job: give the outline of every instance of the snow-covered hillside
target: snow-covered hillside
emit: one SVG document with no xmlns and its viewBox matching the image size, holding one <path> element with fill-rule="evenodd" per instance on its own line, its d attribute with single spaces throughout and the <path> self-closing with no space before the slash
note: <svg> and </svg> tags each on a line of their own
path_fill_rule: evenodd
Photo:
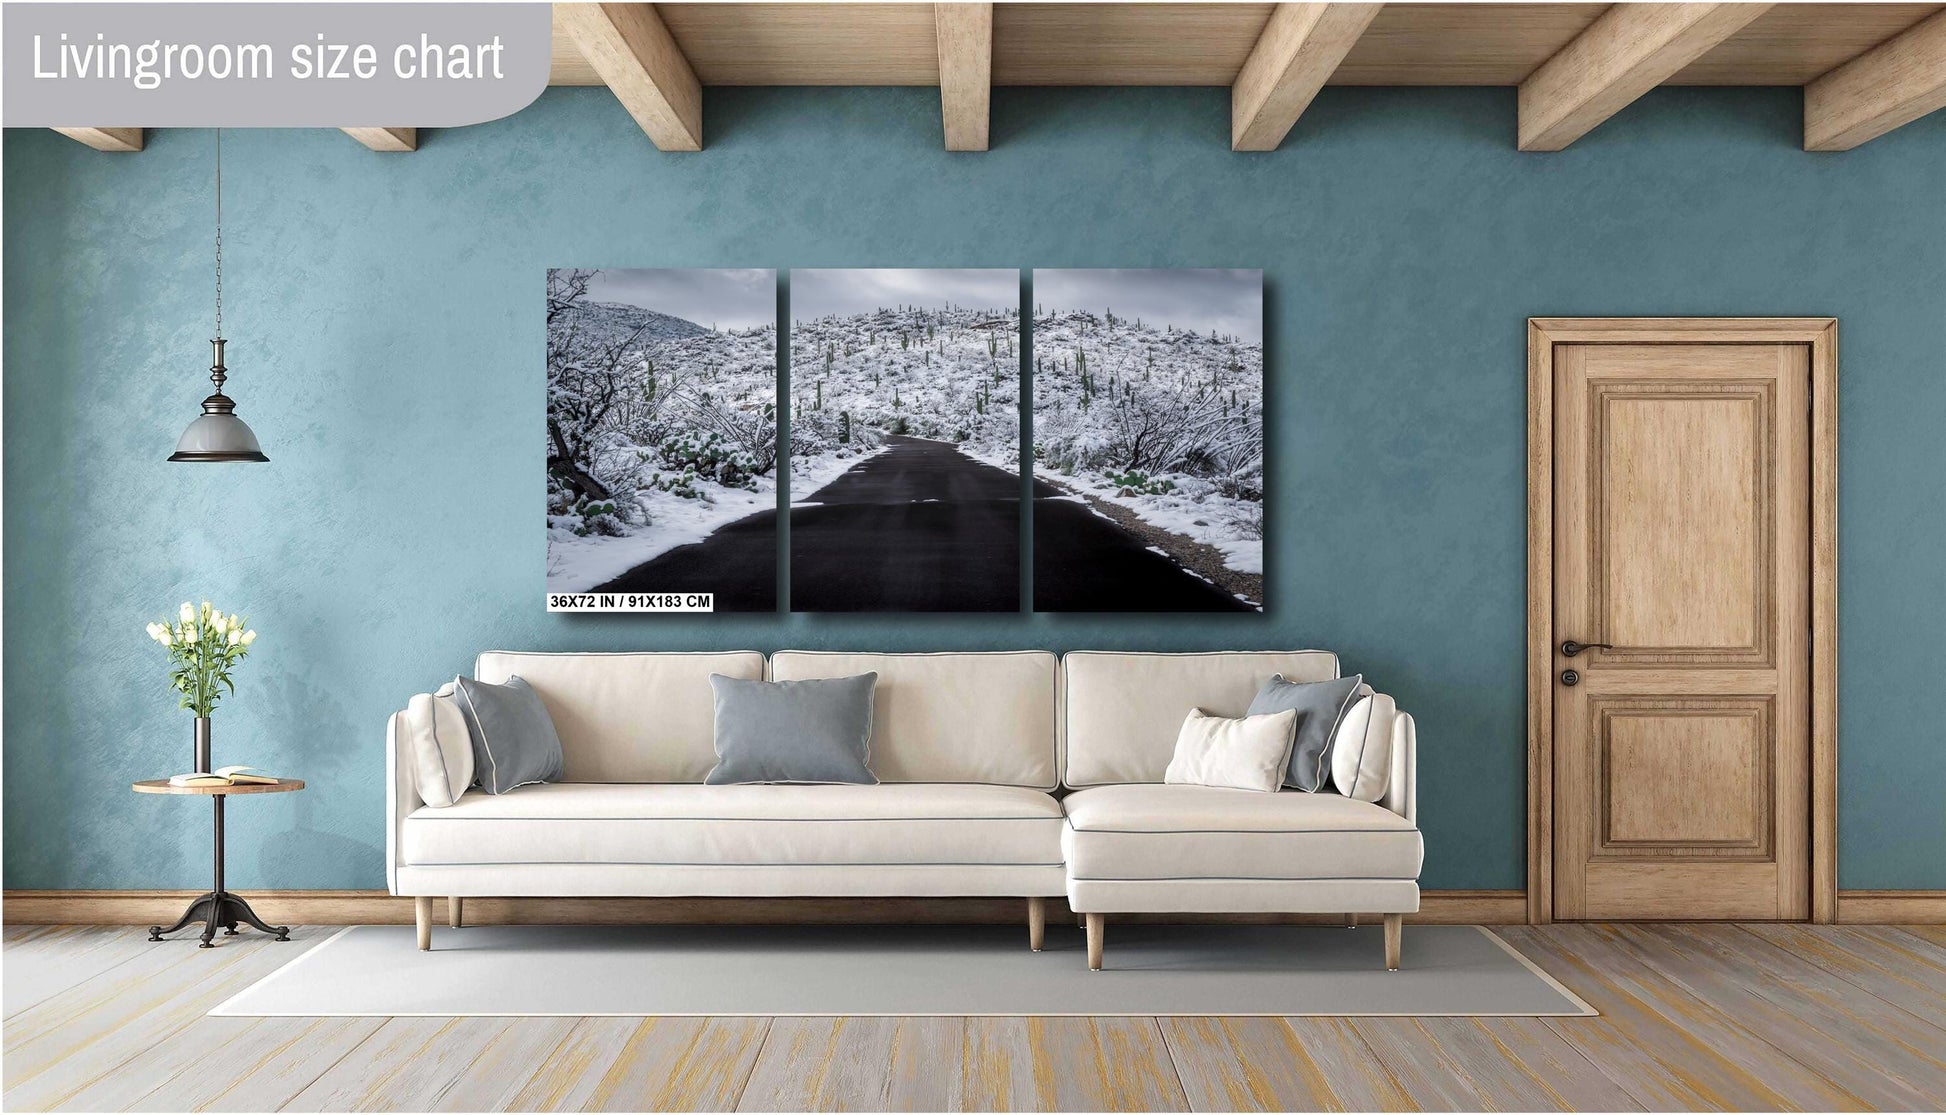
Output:
<svg viewBox="0 0 1946 1115">
<path fill-rule="evenodd" d="M 792 499 L 799 502 L 877 448 L 885 434 L 903 434 L 955 443 L 968 455 L 1017 473 L 1019 413 L 1018 309 L 995 309 L 891 307 L 859 314 L 795 321 L 791 330 L 791 413 Z"/>
<path fill-rule="evenodd" d="M 579 334 L 583 341 L 594 345 L 629 340 L 651 342 L 686 339 L 708 335 L 713 331 L 694 322 L 625 303 L 582 300 L 573 305 L 562 327 Z"/>
<path fill-rule="evenodd" d="M 550 591 L 586 591 L 678 545 L 698 541 L 726 523 L 775 506 L 776 424 L 775 326 L 716 332 L 686 320 L 621 303 L 589 301 L 582 292 L 556 291 L 558 271 L 549 275 L 547 586 Z"/>
<path fill-rule="evenodd" d="M 1243 573 L 1262 573 L 1263 492 L 1262 343 L 1103 314 L 1043 308 L 1033 320 L 1034 382 L 1034 456 L 1037 473 L 1072 489 L 1126 506 L 1145 522 L 1220 548 L 1229 567 Z"/>
</svg>

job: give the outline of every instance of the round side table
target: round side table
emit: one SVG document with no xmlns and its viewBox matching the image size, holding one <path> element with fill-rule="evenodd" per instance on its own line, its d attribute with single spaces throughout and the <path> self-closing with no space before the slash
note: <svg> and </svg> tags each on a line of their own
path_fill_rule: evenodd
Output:
<svg viewBox="0 0 1946 1115">
<path fill-rule="evenodd" d="M 261 931 L 275 934 L 278 941 L 288 941 L 289 926 L 273 927 L 261 920 L 242 897 L 224 889 L 224 803 L 227 796 L 299 791 L 306 786 L 302 780 L 282 779 L 273 784 L 243 784 L 224 786 L 173 786 L 165 779 L 137 781 L 131 786 L 136 793 L 206 796 L 214 802 L 214 877 L 212 890 L 194 900 L 175 924 L 168 927 L 151 926 L 149 941 L 157 941 L 195 921 L 205 921 L 199 948 L 212 948 L 217 926 L 224 926 L 226 935 L 235 935 L 239 920 Z"/>
</svg>

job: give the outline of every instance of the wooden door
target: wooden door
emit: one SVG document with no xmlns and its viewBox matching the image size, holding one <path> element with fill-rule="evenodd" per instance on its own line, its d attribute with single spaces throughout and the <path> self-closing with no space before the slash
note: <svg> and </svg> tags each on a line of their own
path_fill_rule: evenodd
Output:
<svg viewBox="0 0 1946 1115">
<path fill-rule="evenodd" d="M 1570 919 L 1804 919 L 1810 915 L 1810 756 L 1811 600 L 1810 345 L 1793 343 L 1582 343 L 1553 347 L 1553 871 L 1555 916 Z M 1565 654 L 1568 642 L 1611 645 Z"/>
</svg>

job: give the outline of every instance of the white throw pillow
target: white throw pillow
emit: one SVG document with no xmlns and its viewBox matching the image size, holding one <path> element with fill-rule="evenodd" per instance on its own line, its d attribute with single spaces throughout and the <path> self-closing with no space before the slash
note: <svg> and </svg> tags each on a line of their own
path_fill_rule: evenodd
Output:
<svg viewBox="0 0 1946 1115">
<path fill-rule="evenodd" d="M 1173 757 L 1165 772 L 1164 782 L 1270 792 L 1280 789 L 1292 745 L 1296 712 L 1291 710 L 1240 718 L 1212 717 L 1197 709 L 1191 711 L 1180 730 Z"/>
<path fill-rule="evenodd" d="M 1383 797 L 1389 784 L 1392 728 L 1396 715 L 1395 701 L 1385 694 L 1369 693 L 1355 700 L 1342 720 L 1330 748 L 1332 781 L 1339 793 L 1362 801 L 1375 802 Z"/>
<path fill-rule="evenodd" d="M 440 808 L 452 805 L 474 781 L 475 762 L 469 733 L 449 683 L 434 694 L 417 694 L 409 700 L 402 726 L 407 733 L 420 797 L 430 806 Z"/>
</svg>

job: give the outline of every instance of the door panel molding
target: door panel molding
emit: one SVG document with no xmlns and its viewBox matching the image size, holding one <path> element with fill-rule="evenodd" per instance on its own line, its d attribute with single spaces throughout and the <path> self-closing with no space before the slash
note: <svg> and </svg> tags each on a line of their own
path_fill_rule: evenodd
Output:
<svg viewBox="0 0 1946 1115">
<path fill-rule="evenodd" d="M 1597 385 L 1591 397 L 1591 427 L 1599 433 L 1590 458 L 1589 490 L 1599 535 L 1589 538 L 1592 603 L 1599 628 L 1624 647 L 1594 652 L 1604 664 L 1623 667 L 1674 664 L 1775 666 L 1773 641 L 1774 583 L 1763 574 L 1775 566 L 1774 532 L 1769 503 L 1755 497 L 1775 463 L 1774 391 L 1770 383 L 1720 383 L 1675 387 L 1651 381 L 1590 376 Z M 1625 410 L 1643 410 L 1646 403 L 1728 403 L 1725 413 L 1745 422 L 1753 460 L 1743 531 L 1730 530 L 1726 539 L 1685 539 L 1667 534 L 1667 524 L 1651 522 L 1618 524 L 1614 510 L 1625 502 L 1611 497 L 1610 480 L 1632 460 L 1661 446 L 1680 450 L 1683 446 L 1659 440 L 1651 430 L 1646 438 L 1628 439 L 1623 433 Z M 1757 588 L 1743 621 L 1749 630 L 1740 644 L 1721 637 L 1711 642 L 1695 639 L 1657 643 L 1645 637 L 1656 623 L 1616 613 L 1610 598 L 1629 599 L 1627 591 L 1615 591 L 1620 573 L 1607 556 L 1629 548 L 1615 539 L 1624 533 L 1631 537 L 1666 535 L 1664 544 L 1721 547 L 1749 538 Z M 1695 602 L 1674 600 L 1668 610 L 1689 618 L 1707 612 Z M 1675 617 L 1657 616 L 1665 628 Z M 1718 516 L 1718 522 L 1735 523 L 1728 514 Z M 1619 531 L 1625 525 L 1636 527 L 1635 531 Z"/>
<path fill-rule="evenodd" d="M 1530 318 L 1528 322 L 1528 612 L 1527 617 L 1528 857 L 1527 913 L 1530 924 L 1548 924 L 1554 917 L 1554 649 L 1559 638 L 1588 636 L 1554 631 L 1555 345 L 1584 344 L 1644 346 L 1803 344 L 1810 349 L 1810 504 L 1808 508 L 1810 544 L 1809 804 L 1810 920 L 1825 924 L 1837 919 L 1836 838 L 1837 658 L 1836 595 L 1837 399 L 1836 318 Z M 1647 693 L 1657 666 L 1691 662 L 1699 652 L 1721 663 L 1723 649 L 1669 649 L 1669 655 L 1631 656 Z M 1611 670 L 1601 675 L 1604 693 L 1625 700 L 1630 687 Z M 1754 646 L 1743 652 L 1751 666 L 1768 663 L 1773 650 Z M 1637 362 L 1630 387 L 1652 391 L 1659 386 L 1646 381 Z M 1749 390 L 1732 379 L 1724 381 L 1726 396 Z M 1718 845 L 1727 859 L 1749 850 Z M 1726 675 L 1726 694 L 1734 692 L 1734 680 Z"/>
<path fill-rule="evenodd" d="M 1761 743 L 1773 731 L 1774 699 L 1734 696 L 1717 698 L 1597 698 L 1590 701 L 1591 731 L 1600 758 L 1595 815 L 1602 820 L 1593 855 L 1598 858 L 1651 860 L 1671 856 L 1771 859 L 1775 835 L 1768 787 L 1774 773 L 1772 755 Z M 1635 776 L 1674 768 L 1686 771 L 1677 784 L 1681 795 L 1648 803 L 1624 799 L 1619 810 L 1610 788 Z M 1705 720 L 1712 729 L 1704 738 L 1716 747 L 1704 751 L 1682 746 L 1690 740 L 1670 740 L 1655 730 L 1679 722 L 1693 734 Z"/>
</svg>

